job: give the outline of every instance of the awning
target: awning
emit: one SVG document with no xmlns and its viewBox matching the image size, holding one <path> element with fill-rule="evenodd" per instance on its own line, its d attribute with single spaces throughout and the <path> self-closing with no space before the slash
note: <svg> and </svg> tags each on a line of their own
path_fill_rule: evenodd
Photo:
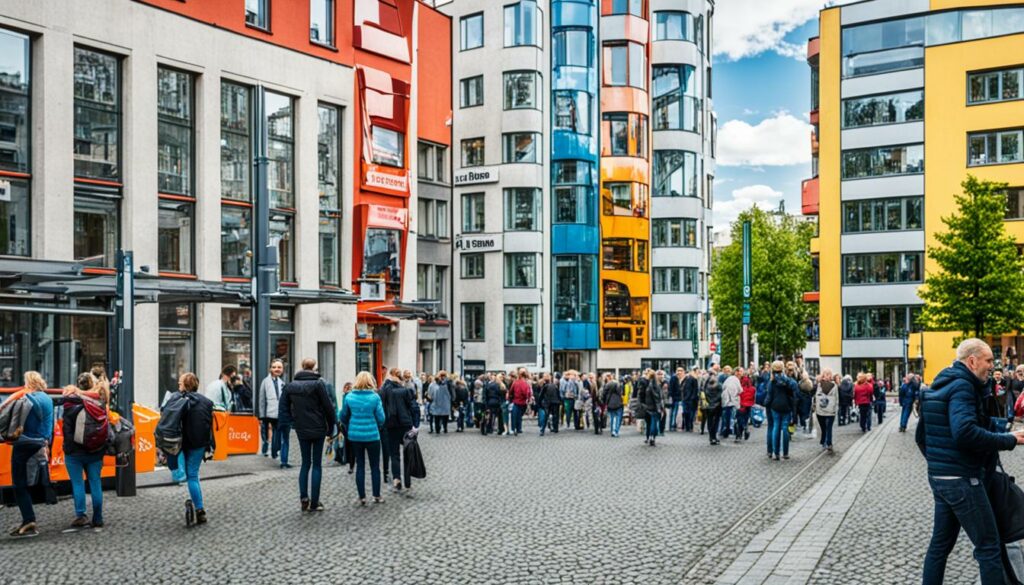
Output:
<svg viewBox="0 0 1024 585">
<path fill-rule="evenodd" d="M 358 296 L 349 291 L 341 291 L 310 289 L 282 288 L 276 293 L 268 295 L 272 302 L 279 302 L 298 305 L 305 304 L 332 303 L 339 303 L 352 304 L 358 302 Z"/>
<path fill-rule="evenodd" d="M 0 289 L 8 289 L 19 283 L 37 283 L 51 281 L 55 279 L 83 277 L 82 271 L 85 267 L 80 263 L 45 260 L 27 259 L 2 259 L 0 263 Z"/>
<path fill-rule="evenodd" d="M 413 301 L 399 302 L 397 301 L 392 304 L 361 311 L 360 314 L 367 313 L 371 313 L 380 317 L 385 317 L 394 320 L 422 320 L 431 321 L 437 318 L 437 310 L 438 301 Z"/>
</svg>

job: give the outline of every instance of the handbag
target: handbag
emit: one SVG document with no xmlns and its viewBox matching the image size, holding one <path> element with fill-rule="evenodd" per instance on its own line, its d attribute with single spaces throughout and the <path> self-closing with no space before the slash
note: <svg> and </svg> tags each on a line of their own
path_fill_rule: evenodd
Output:
<svg viewBox="0 0 1024 585">
<path fill-rule="evenodd" d="M 1007 474 L 1000 463 L 988 479 L 986 487 L 989 498 L 995 516 L 1001 542 L 1016 542 L 1024 539 L 1024 491 L 1015 482 L 1015 478 Z"/>
</svg>

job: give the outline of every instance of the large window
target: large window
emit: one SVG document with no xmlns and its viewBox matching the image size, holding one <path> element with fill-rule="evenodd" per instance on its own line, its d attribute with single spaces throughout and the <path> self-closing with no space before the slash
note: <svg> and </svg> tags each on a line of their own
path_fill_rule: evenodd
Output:
<svg viewBox="0 0 1024 585">
<path fill-rule="evenodd" d="M 447 155 L 448 147 L 437 144 L 425 142 L 418 142 L 418 157 L 417 170 L 418 178 L 440 183 L 447 183 L 448 160 Z"/>
<path fill-rule="evenodd" d="M 697 219 L 674 218 L 672 219 L 652 219 L 652 246 L 657 247 L 698 247 Z"/>
<path fill-rule="evenodd" d="M 158 404 L 162 404 L 165 393 L 178 391 L 178 379 L 183 373 L 195 371 L 195 356 L 193 340 L 195 336 L 194 305 L 183 304 L 160 303 L 159 308 L 159 321 Z"/>
<path fill-rule="evenodd" d="M 220 364 L 226 365 L 247 366 L 252 364 L 252 347 L 251 342 L 252 320 L 252 311 L 247 308 L 223 308 L 221 316 L 222 326 L 222 351 Z M 287 368 L 284 375 L 288 375 Z"/>
<path fill-rule="evenodd" d="M 644 18 L 646 17 L 644 0 L 611 0 L 611 10 L 610 14 L 614 15 L 619 14 L 628 14 Z M 605 1 L 605 5 L 609 4 Z"/>
<path fill-rule="evenodd" d="M 161 67 L 158 70 L 158 179 L 159 201 L 158 232 L 158 265 L 160 271 L 186 274 L 194 272 L 192 254 L 194 206 L 194 132 L 193 99 L 194 77 L 190 74 Z"/>
<path fill-rule="evenodd" d="M 843 207 L 844 218 L 843 223 L 843 233 L 913 230 L 921 230 L 923 225 L 923 197 L 918 197 L 879 199 L 844 202 Z"/>
<path fill-rule="evenodd" d="M 330 46 L 334 46 L 334 0 L 310 0 L 310 40 L 319 43 Z"/>
<path fill-rule="evenodd" d="M 160 198 L 158 206 L 158 267 L 161 272 L 166 272 L 184 274 L 190 274 L 194 272 L 193 263 L 193 241 L 194 203 L 172 199 Z"/>
<path fill-rule="evenodd" d="M 698 157 L 696 153 L 686 151 L 668 150 L 655 150 L 653 158 L 653 171 L 654 197 L 678 197 L 682 196 L 693 197 L 699 197 L 698 162 Z"/>
<path fill-rule="evenodd" d="M 445 287 L 447 267 L 430 264 L 419 264 L 417 267 L 417 296 L 418 300 L 430 300 L 438 302 L 438 311 L 445 314 Z"/>
<path fill-rule="evenodd" d="M 591 117 L 590 111 L 591 97 L 588 92 L 577 90 L 556 90 L 553 97 L 555 114 L 554 123 L 555 130 L 565 130 L 583 135 L 590 135 Z"/>
<path fill-rule="evenodd" d="M 694 67 L 689 65 L 668 65 L 653 67 L 653 104 L 654 130 L 684 130 L 694 132 L 701 132 L 701 103 L 698 93 Z"/>
<path fill-rule="evenodd" d="M 849 27 L 845 28 L 842 33 L 843 73 L 844 77 L 873 74 L 922 66 L 924 61 L 925 27 L 925 17 L 915 17 Z"/>
<path fill-rule="evenodd" d="M 0 55 L 4 55 L 0 63 L 0 182 L 5 183 L 0 189 L 0 246 L 0 255 L 28 256 L 30 252 L 30 187 L 31 179 L 30 150 L 30 43 L 28 37 L 11 31 L 0 29 Z"/>
<path fill-rule="evenodd" d="M 400 285 L 401 281 L 401 231 L 392 229 L 368 228 L 366 232 L 363 255 L 363 272 L 362 277 L 366 279 L 382 279 L 395 286 Z"/>
<path fill-rule="evenodd" d="M 519 133 L 509 133 L 503 134 L 503 163 L 535 163 L 540 162 L 540 145 L 541 137 L 540 133 L 524 132 Z"/>
<path fill-rule="evenodd" d="M 843 284 L 847 285 L 905 283 L 914 283 L 921 282 L 923 277 L 922 265 L 923 253 L 918 252 L 897 253 L 864 254 L 851 254 L 843 256 L 844 277 Z"/>
<path fill-rule="evenodd" d="M 444 239 L 449 237 L 448 222 L 448 201 L 429 199 L 421 196 L 418 201 L 418 236 L 437 239 Z"/>
<path fill-rule="evenodd" d="M 318 108 L 318 167 L 319 215 L 320 286 L 341 287 L 340 263 L 341 253 L 341 183 L 342 179 L 341 150 L 341 110 L 334 105 L 320 104 Z"/>
<path fill-rule="evenodd" d="M 968 74 L 968 103 L 975 104 L 980 103 L 1004 101 L 1021 99 L 1022 74 L 1024 76 L 1024 69 L 1016 68 L 1003 70 Z"/>
<path fill-rule="evenodd" d="M 540 93 L 540 74 L 533 71 L 521 71 L 519 72 L 505 72 L 504 77 L 504 110 L 540 107 L 536 98 Z"/>
<path fill-rule="evenodd" d="M 222 278 L 249 278 L 252 274 L 252 225 L 251 168 L 252 164 L 251 145 L 251 88 L 226 81 L 221 84 L 221 259 Z"/>
<path fill-rule="evenodd" d="M 604 270 L 639 271 L 644 272 L 647 268 L 647 254 L 648 244 L 646 240 L 636 240 L 629 238 L 605 238 L 602 242 L 602 266 Z"/>
<path fill-rule="evenodd" d="M 533 305 L 505 305 L 505 345 L 536 345 L 536 319 L 537 307 Z"/>
<path fill-rule="evenodd" d="M 505 6 L 504 11 L 504 47 L 528 45 L 540 46 L 541 26 L 541 14 L 536 2 L 532 0 L 522 0 L 518 3 Z"/>
<path fill-rule="evenodd" d="M 236 204 L 222 205 L 221 224 L 221 260 L 222 276 L 232 278 L 248 278 L 252 276 L 252 210 L 250 206 L 243 206 Z"/>
<path fill-rule="evenodd" d="M 484 303 L 463 303 L 461 307 L 462 321 L 462 341 L 485 341 L 485 307 Z"/>
<path fill-rule="evenodd" d="M 23 372 L 31 370 L 39 371 L 52 387 L 74 384 L 79 372 L 88 371 L 93 365 L 104 365 L 111 372 L 108 360 L 108 331 L 113 319 L 97 312 L 107 309 L 108 302 L 82 298 L 74 307 L 84 313 L 75 315 L 26 312 L 6 308 L 0 312 L 0 365 L 0 388 L 11 388 L 21 386 Z M 34 299 L 19 300 L 9 297 L 3 303 L 8 306 L 20 305 L 30 310 L 39 306 Z"/>
<path fill-rule="evenodd" d="M 843 121 L 843 127 L 848 128 L 899 123 L 923 120 L 924 110 L 924 102 L 923 89 L 908 92 L 848 99 L 843 101 L 844 116 Z"/>
<path fill-rule="evenodd" d="M 505 288 L 536 288 L 537 256 L 535 253 L 506 253 L 504 256 L 505 274 L 504 283 Z"/>
<path fill-rule="evenodd" d="M 462 154 L 462 167 L 470 167 L 481 166 L 485 164 L 485 139 L 482 137 L 462 140 L 461 146 Z"/>
<path fill-rule="evenodd" d="M 294 282 L 295 241 L 294 224 L 295 220 L 294 177 L 294 128 L 293 101 L 291 97 L 271 92 L 265 92 L 268 166 L 267 176 L 271 209 L 269 231 L 272 244 L 277 243 L 279 259 L 279 277 L 282 282 Z M 374 152 L 377 150 L 376 132 L 374 138 Z"/>
<path fill-rule="evenodd" d="M 120 70 L 120 60 L 115 56 L 81 47 L 74 48 L 74 176 L 111 181 L 121 181 L 120 154 L 121 117 Z"/>
<path fill-rule="evenodd" d="M 119 198 L 84 195 L 76 192 L 74 203 L 74 259 L 87 266 L 114 267 L 116 252 L 119 246 Z"/>
<path fill-rule="evenodd" d="M 553 62 L 556 69 L 562 67 L 572 67 L 589 68 L 592 64 L 592 47 L 593 41 L 589 30 L 572 28 L 556 30 L 553 34 Z"/>
<path fill-rule="evenodd" d="M 592 322 L 597 320 L 596 311 L 597 307 L 594 282 L 595 270 L 595 256 L 576 256 L 555 256 L 555 296 L 554 319 L 558 321 L 579 321 Z"/>
<path fill-rule="evenodd" d="M 652 340 L 689 340 L 697 338 L 697 325 L 699 317 L 699 313 L 685 313 L 681 312 L 661 313 L 657 312 L 652 314 L 653 322 Z"/>
<path fill-rule="evenodd" d="M 592 167 L 589 162 L 581 161 L 556 161 L 551 164 L 553 168 L 554 183 L 552 200 L 554 209 L 553 223 L 560 224 L 587 224 L 593 221 L 591 202 Z"/>
<path fill-rule="evenodd" d="M 1014 130 L 971 134 L 968 136 L 969 148 L 968 166 L 977 166 L 1006 163 L 1022 162 L 1022 130 Z"/>
<path fill-rule="evenodd" d="M 482 105 L 484 93 L 483 86 L 483 75 L 476 76 L 460 80 L 460 104 L 462 108 L 478 106 Z"/>
<path fill-rule="evenodd" d="M 540 219 L 541 191 L 535 188 L 510 188 L 504 190 L 505 202 L 505 231 L 535 231 L 539 229 Z"/>
<path fill-rule="evenodd" d="M 602 190 L 602 213 L 606 216 L 621 216 L 646 217 L 649 204 L 648 188 L 646 183 L 630 182 L 610 182 L 604 184 Z"/>
<path fill-rule="evenodd" d="M 483 32 L 483 14 L 480 13 L 463 17 L 460 19 L 460 28 L 461 50 L 468 50 L 482 47 L 484 43 Z"/>
<path fill-rule="evenodd" d="M 466 279 L 480 279 L 485 277 L 485 255 L 482 253 L 463 253 L 461 256 L 461 278 Z"/>
<path fill-rule="evenodd" d="M 404 147 L 405 137 L 403 133 L 379 126 L 373 126 L 371 131 L 372 141 L 372 162 L 383 165 L 400 168 L 404 167 Z"/>
<path fill-rule="evenodd" d="M 654 293 L 669 293 L 698 294 L 698 269 L 694 267 L 654 268 L 652 272 L 653 289 Z"/>
<path fill-rule="evenodd" d="M 279 278 L 281 282 L 296 283 L 295 270 L 295 220 L 294 213 L 285 212 L 271 209 L 269 217 L 269 234 L 271 245 L 276 245 L 278 250 L 279 272 Z"/>
<path fill-rule="evenodd" d="M 690 13 L 678 11 L 659 11 L 654 13 L 655 21 L 655 29 L 654 40 L 659 41 L 669 40 L 674 41 L 688 41 L 696 43 L 702 50 L 703 20 L 701 16 L 695 17 Z"/>
<path fill-rule="evenodd" d="M 1024 219 L 1024 188 L 1015 187 L 1006 189 L 1007 205 L 1005 219 Z"/>
<path fill-rule="evenodd" d="M 606 44 L 604 48 L 604 84 L 610 86 L 629 86 L 646 90 L 648 71 L 646 49 L 641 43 L 628 42 L 626 43 Z"/>
<path fill-rule="evenodd" d="M 269 30 L 269 6 L 270 0 L 245 0 L 245 21 L 247 25 L 266 30 Z"/>
<path fill-rule="evenodd" d="M 843 151 L 843 179 L 851 179 L 909 174 L 918 174 L 924 172 L 924 148 L 922 144 L 915 145 L 882 147 Z"/>
<path fill-rule="evenodd" d="M 463 233 L 476 233 L 483 232 L 485 228 L 485 197 L 483 193 L 462 194 L 462 218 L 463 222 L 462 229 Z"/>
<path fill-rule="evenodd" d="M 602 148 L 602 156 L 628 156 L 646 158 L 648 154 L 648 139 L 647 116 L 636 113 L 607 113 L 603 115 L 602 132 L 603 143 Z"/>
<path fill-rule="evenodd" d="M 921 331 L 918 321 L 921 310 L 920 306 L 910 307 L 850 307 L 844 308 L 845 320 L 845 338 L 852 339 L 904 339 L 908 333 L 915 333 Z"/>
</svg>

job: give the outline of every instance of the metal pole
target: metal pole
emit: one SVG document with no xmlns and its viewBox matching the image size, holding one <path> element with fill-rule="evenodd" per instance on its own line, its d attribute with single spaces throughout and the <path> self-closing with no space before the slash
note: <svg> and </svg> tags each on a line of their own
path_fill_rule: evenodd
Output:
<svg viewBox="0 0 1024 585">
<path fill-rule="evenodd" d="M 741 356 L 740 363 L 744 366 L 748 364 L 750 341 L 751 304 L 752 288 L 751 225 L 751 221 L 744 221 L 742 235 L 743 286 L 742 292 L 743 298 Z"/>
<path fill-rule="evenodd" d="M 134 318 L 134 277 L 133 252 L 119 249 L 116 255 L 116 298 L 115 302 L 118 354 L 117 370 L 121 372 L 119 385 L 117 389 L 116 404 L 118 414 L 132 422 L 132 406 L 134 402 L 134 350 L 133 346 Z M 135 455 L 134 450 L 130 453 L 128 465 L 116 468 L 115 476 L 116 492 L 119 497 L 131 497 L 136 495 L 136 482 Z"/>
<path fill-rule="evenodd" d="M 270 211 L 267 146 L 268 126 L 265 95 L 265 89 L 261 87 L 255 92 L 254 117 L 254 174 L 255 196 L 254 247 L 256 269 L 252 286 L 253 306 L 253 363 L 251 364 L 254 390 L 258 393 L 258 381 L 269 368 L 270 322 L 270 302 L 268 295 L 277 291 L 278 265 L 277 248 L 271 244 L 269 231 Z M 254 396 L 254 401 L 258 404 L 259 396 Z"/>
</svg>

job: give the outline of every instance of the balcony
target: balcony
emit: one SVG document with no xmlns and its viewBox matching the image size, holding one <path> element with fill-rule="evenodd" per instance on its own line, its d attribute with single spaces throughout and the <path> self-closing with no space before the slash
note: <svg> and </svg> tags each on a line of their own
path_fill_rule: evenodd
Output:
<svg viewBox="0 0 1024 585">
<path fill-rule="evenodd" d="M 805 215 L 818 215 L 819 211 L 819 178 L 815 177 L 802 182 L 802 213 Z"/>
<path fill-rule="evenodd" d="M 807 49 L 807 60 L 809 63 L 816 62 L 820 53 L 820 37 L 813 37 L 808 40 Z"/>
</svg>

